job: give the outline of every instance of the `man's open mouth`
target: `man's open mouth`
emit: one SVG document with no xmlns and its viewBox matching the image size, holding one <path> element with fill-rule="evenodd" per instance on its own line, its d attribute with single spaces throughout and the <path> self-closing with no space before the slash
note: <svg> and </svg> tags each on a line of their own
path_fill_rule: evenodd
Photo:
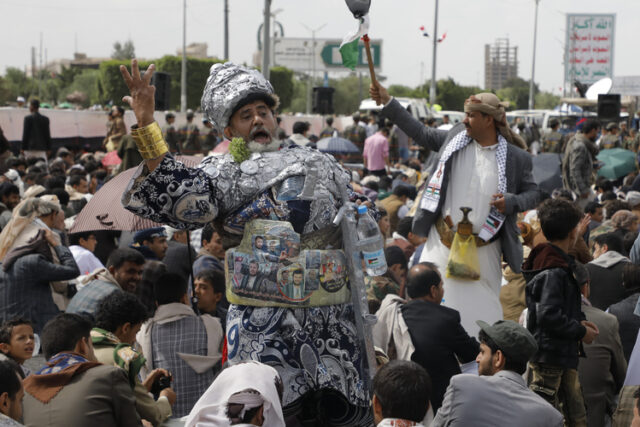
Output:
<svg viewBox="0 0 640 427">
<path fill-rule="evenodd" d="M 264 129 L 257 129 L 251 132 L 251 140 L 257 142 L 261 144 L 267 144 L 271 142 L 271 135 Z"/>
</svg>

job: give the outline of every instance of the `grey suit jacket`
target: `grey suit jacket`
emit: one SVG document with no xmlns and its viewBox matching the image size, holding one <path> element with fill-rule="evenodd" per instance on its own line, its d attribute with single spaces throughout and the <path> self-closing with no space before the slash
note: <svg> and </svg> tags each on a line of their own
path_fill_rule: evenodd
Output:
<svg viewBox="0 0 640 427">
<path fill-rule="evenodd" d="M 506 170 L 507 192 L 504 196 L 506 204 L 506 219 L 499 233 L 503 257 L 515 273 L 521 273 L 522 257 L 522 243 L 518 240 L 519 232 L 517 225 L 517 213 L 534 208 L 539 200 L 539 191 L 532 174 L 532 162 L 530 154 L 512 144 L 508 144 L 507 149 Z M 394 98 L 381 112 L 398 126 L 418 144 L 437 152 L 441 155 L 452 138 L 466 129 L 461 122 L 448 131 L 433 129 L 425 126 L 409 114 Z M 445 200 L 454 154 L 447 162 L 440 195 L 440 201 L 435 213 L 418 208 L 413 221 L 413 233 L 426 237 L 440 215 Z M 431 175 L 437 166 L 435 161 L 428 175 Z"/>
<path fill-rule="evenodd" d="M 591 344 L 584 344 L 584 350 L 587 358 L 580 358 L 578 367 L 579 379 L 582 387 L 587 413 L 587 425 L 592 426 L 604 425 L 605 414 L 611 415 L 617 407 L 616 397 L 624 382 L 627 368 L 619 333 L 619 325 L 616 317 L 597 308 L 583 304 L 582 308 L 587 320 L 596 324 L 600 333 Z"/>
<path fill-rule="evenodd" d="M 512 371 L 500 371 L 492 376 L 481 376 L 466 374 L 462 374 L 452 377 L 446 392 L 442 406 L 438 411 L 430 427 L 451 426 L 475 426 L 480 427 L 507 426 L 530 427 L 563 427 L 563 416 L 547 402 L 528 388 L 522 376 Z"/>
</svg>

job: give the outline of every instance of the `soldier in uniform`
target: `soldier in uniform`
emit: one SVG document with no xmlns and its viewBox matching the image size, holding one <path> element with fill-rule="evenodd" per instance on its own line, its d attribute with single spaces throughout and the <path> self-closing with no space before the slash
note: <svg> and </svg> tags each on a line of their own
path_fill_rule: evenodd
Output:
<svg viewBox="0 0 640 427">
<path fill-rule="evenodd" d="M 207 155 L 210 151 L 214 149 L 220 141 L 217 130 L 215 128 L 205 117 L 202 121 L 205 127 L 208 131 L 204 137 L 202 145 L 202 150 L 203 154 Z"/>
<path fill-rule="evenodd" d="M 175 152 L 178 151 L 178 135 L 174 126 L 175 118 L 174 114 L 170 112 L 165 114 L 165 119 L 166 123 L 162 129 L 163 136 L 165 140 L 168 144 L 171 152 Z"/>
<path fill-rule="evenodd" d="M 337 130 L 333 125 L 333 117 L 329 116 L 327 116 L 325 120 L 325 121 L 327 125 L 324 129 L 323 128 L 319 136 L 319 139 L 327 138 L 339 135 Z"/>
<path fill-rule="evenodd" d="M 347 127 L 344 132 L 344 137 L 352 142 L 362 150 L 364 146 L 364 142 L 367 136 L 366 134 L 366 130 L 363 126 L 359 125 L 360 119 L 361 121 L 360 115 L 356 113 L 352 117 L 353 121 L 352 125 Z"/>
<path fill-rule="evenodd" d="M 607 134 L 602 137 L 600 143 L 600 149 L 620 148 L 621 144 L 620 143 L 620 139 L 618 134 L 619 130 L 618 124 L 614 122 L 609 122 L 606 127 Z"/>
<path fill-rule="evenodd" d="M 179 134 L 180 140 L 182 144 L 182 148 L 184 152 L 190 154 L 200 152 L 199 129 L 197 125 L 193 123 L 194 115 L 194 111 L 188 110 L 186 114 L 186 118 L 187 122 L 184 126 L 180 128 Z"/>
<path fill-rule="evenodd" d="M 552 131 L 543 136 L 542 140 L 543 144 L 542 151 L 544 152 L 557 153 L 561 153 L 563 148 L 565 144 L 565 137 L 562 133 L 558 131 L 560 123 L 557 119 L 553 119 L 549 122 Z"/>
<path fill-rule="evenodd" d="M 623 148 L 634 152 L 638 152 L 639 140 L 639 136 L 637 131 L 634 128 L 630 128 L 628 136 L 624 137 L 623 144 Z"/>
</svg>

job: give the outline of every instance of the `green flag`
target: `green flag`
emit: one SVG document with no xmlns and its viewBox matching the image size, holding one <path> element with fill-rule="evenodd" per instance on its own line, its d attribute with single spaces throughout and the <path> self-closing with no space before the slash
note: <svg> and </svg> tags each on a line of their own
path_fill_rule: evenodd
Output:
<svg viewBox="0 0 640 427">
<path fill-rule="evenodd" d="M 354 32 L 347 34 L 343 40 L 340 49 L 343 65 L 348 68 L 355 70 L 358 60 L 358 46 L 360 38 L 368 33 L 369 27 L 369 14 L 357 19 L 360 21 L 358 29 Z"/>
</svg>

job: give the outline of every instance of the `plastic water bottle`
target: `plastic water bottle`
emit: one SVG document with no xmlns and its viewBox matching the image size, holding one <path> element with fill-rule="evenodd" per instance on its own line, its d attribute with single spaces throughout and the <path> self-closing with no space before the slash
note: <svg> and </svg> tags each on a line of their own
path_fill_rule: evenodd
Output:
<svg viewBox="0 0 640 427">
<path fill-rule="evenodd" d="M 364 260 L 366 273 L 370 276 L 379 276 L 385 273 L 387 269 L 387 265 L 384 253 L 384 242 L 378 226 L 374 219 L 369 215 L 367 207 L 361 204 L 357 209 L 358 215 L 358 219 L 356 228 L 358 239 L 358 245 Z"/>
</svg>

